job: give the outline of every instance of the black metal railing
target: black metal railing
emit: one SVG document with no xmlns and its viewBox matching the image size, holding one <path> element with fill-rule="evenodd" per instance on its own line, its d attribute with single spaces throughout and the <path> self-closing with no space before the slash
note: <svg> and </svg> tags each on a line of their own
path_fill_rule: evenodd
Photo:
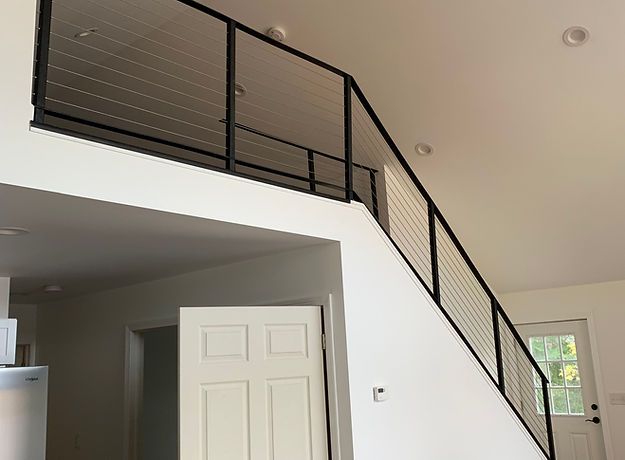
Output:
<svg viewBox="0 0 625 460">
<path fill-rule="evenodd" d="M 546 456 L 555 459 L 547 385 L 548 381 L 494 295 L 432 199 L 402 155 L 357 83 L 350 75 L 307 54 L 280 43 L 193 0 L 40 0 L 33 86 L 34 126 L 257 180 L 338 200 L 362 202 L 370 211 Z"/>
</svg>

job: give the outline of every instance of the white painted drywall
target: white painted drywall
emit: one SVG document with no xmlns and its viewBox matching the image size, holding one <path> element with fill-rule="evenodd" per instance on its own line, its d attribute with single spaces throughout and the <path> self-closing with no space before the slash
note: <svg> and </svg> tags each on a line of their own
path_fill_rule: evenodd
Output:
<svg viewBox="0 0 625 460">
<path fill-rule="evenodd" d="M 0 277 L 0 319 L 5 319 L 9 317 L 9 307 L 10 285 L 10 278 L 6 277 Z"/>
<path fill-rule="evenodd" d="M 608 398 L 609 393 L 625 393 L 625 363 L 623 359 L 623 350 L 625 350 L 625 281 L 611 282 L 505 294 L 500 297 L 514 323 L 539 322 L 589 318 L 589 329 L 593 350 L 595 372 L 599 374 L 598 388 L 599 396 L 603 398 L 603 405 L 600 401 L 603 426 L 607 431 L 606 449 L 610 460 L 619 460 L 625 458 L 625 405 L 609 405 Z"/>
<path fill-rule="evenodd" d="M 217 220 L 325 238 L 340 242 L 354 454 L 357 460 L 425 458 L 429 460 L 500 459 L 503 451 L 509 460 L 527 460 L 543 458 L 492 385 L 447 324 L 435 306 L 362 206 L 344 204 L 140 155 L 28 132 L 32 109 L 30 102 L 35 8 L 36 0 L 13 0 L 0 19 L 0 50 L 5 68 L 0 93 L 3 104 L 0 132 L 4 147 L 0 151 L 0 182 Z M 112 359 L 120 350 L 118 342 L 110 340 L 107 326 L 117 328 L 115 297 L 104 295 L 98 298 L 99 307 L 91 309 L 76 303 L 69 306 L 66 313 L 49 309 L 47 314 L 40 314 L 40 328 L 48 321 L 63 328 L 63 319 L 97 322 L 100 327 L 77 331 L 70 336 L 56 336 L 56 345 L 66 352 L 50 358 L 51 391 L 55 391 L 53 374 L 61 375 L 92 361 Z M 99 390 L 96 394 L 74 384 L 61 390 L 68 392 L 67 403 L 96 399 L 103 414 L 118 404 L 121 366 L 113 373 L 110 366 L 86 366 L 83 378 L 99 382 Z M 119 459 L 99 452 L 111 452 L 111 440 L 94 431 L 92 439 L 79 438 L 77 444 L 93 446 L 99 458 Z M 372 385 L 389 385 L 390 400 L 377 404 L 372 401 Z M 140 297 L 148 302 L 144 308 L 154 309 L 154 303 L 172 293 L 165 291 L 153 296 Z M 65 420 L 49 426 L 66 436 Z M 259 300 L 262 289 L 244 294 L 250 300 Z M 88 410 L 80 418 L 100 418 L 100 412 Z M 50 411 L 63 411 L 61 403 Z M 75 439 L 64 437 L 63 443 L 72 443 Z"/>
</svg>

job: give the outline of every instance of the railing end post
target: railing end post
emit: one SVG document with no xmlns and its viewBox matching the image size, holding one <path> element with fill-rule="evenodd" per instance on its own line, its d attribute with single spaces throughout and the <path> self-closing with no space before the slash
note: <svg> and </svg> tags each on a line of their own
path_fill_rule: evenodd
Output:
<svg viewBox="0 0 625 460">
<path fill-rule="evenodd" d="M 347 74 L 344 77 L 344 131 L 345 177 L 345 197 L 348 202 L 352 201 L 354 197 L 353 178 L 352 134 L 352 79 L 351 75 Z"/>
<path fill-rule="evenodd" d="M 236 21 L 229 19 L 226 23 L 227 28 L 226 35 L 226 169 L 234 172 L 236 163 L 235 156 L 236 116 L 236 97 L 235 92 L 236 80 L 236 30 L 237 26 Z"/>
<path fill-rule="evenodd" d="M 543 395 L 543 400 L 546 426 L 549 455 L 550 460 L 556 460 L 555 449 L 555 445 L 554 440 L 551 413 L 549 393 L 548 382 L 544 374 L 541 378 Z"/>
<path fill-rule="evenodd" d="M 441 305 L 441 299 L 437 249 L 436 234 L 436 207 L 434 203 L 430 198 L 427 202 L 428 208 L 428 221 L 430 245 L 430 252 L 432 276 L 432 292 L 435 302 L 439 305 Z"/>
<path fill-rule="evenodd" d="M 499 304 L 496 298 L 491 296 L 492 317 L 494 340 L 496 360 L 498 383 L 499 388 L 501 393 L 505 395 L 505 375 L 503 363 L 503 358 L 501 338 L 501 330 L 499 322 Z"/>
</svg>

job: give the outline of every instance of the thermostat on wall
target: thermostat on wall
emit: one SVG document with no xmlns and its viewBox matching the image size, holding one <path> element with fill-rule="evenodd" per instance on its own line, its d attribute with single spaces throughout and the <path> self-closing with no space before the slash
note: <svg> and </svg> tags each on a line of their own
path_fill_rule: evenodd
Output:
<svg viewBox="0 0 625 460">
<path fill-rule="evenodd" d="M 388 399 L 388 390 L 386 386 L 375 386 L 377 387 L 373 387 L 373 391 L 374 401 L 379 402 L 380 402 L 384 401 Z"/>
</svg>

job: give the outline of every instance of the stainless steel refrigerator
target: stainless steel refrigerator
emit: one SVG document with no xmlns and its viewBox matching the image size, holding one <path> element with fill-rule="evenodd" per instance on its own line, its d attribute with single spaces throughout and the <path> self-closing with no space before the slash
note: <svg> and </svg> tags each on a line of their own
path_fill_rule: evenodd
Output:
<svg viewBox="0 0 625 460">
<path fill-rule="evenodd" d="M 0 368 L 0 458 L 10 460 L 44 460 L 46 448 L 47 406 L 48 384 L 48 367 L 17 367 L 15 368 Z"/>
</svg>

